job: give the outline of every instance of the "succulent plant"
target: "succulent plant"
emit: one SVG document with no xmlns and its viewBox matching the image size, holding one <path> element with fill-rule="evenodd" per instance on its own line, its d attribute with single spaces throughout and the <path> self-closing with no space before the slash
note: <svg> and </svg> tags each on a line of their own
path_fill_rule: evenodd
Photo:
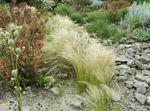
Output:
<svg viewBox="0 0 150 111">
<path fill-rule="evenodd" d="M 147 40 L 150 40 L 150 28 L 146 28 L 142 27 L 143 28 L 137 28 L 133 30 L 132 35 L 133 38 L 138 40 L 142 41 L 145 40 L 143 41 Z"/>
</svg>

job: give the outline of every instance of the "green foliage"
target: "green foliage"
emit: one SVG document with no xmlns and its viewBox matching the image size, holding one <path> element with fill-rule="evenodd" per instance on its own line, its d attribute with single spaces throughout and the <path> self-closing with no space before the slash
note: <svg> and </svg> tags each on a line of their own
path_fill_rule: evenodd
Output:
<svg viewBox="0 0 150 111">
<path fill-rule="evenodd" d="M 124 18 L 124 17 L 127 13 L 128 12 L 127 8 L 123 8 L 121 9 L 109 11 L 107 16 L 108 16 L 109 21 L 112 23 L 116 23 L 120 22 L 121 19 Z"/>
<path fill-rule="evenodd" d="M 90 4 L 90 0 L 71 0 L 73 7 L 75 7 L 76 10 L 84 11 L 89 4 Z"/>
<path fill-rule="evenodd" d="M 113 25 L 108 24 L 105 20 L 98 20 L 96 21 L 91 23 L 86 26 L 86 28 L 89 33 L 93 33 L 97 35 L 96 36 L 103 39 L 107 39 L 111 37 L 115 34 L 117 30 L 116 29 Z"/>
<path fill-rule="evenodd" d="M 110 93 L 109 95 L 106 89 L 106 88 L 107 87 L 102 85 L 101 87 L 91 86 L 88 87 L 87 92 L 87 96 L 86 94 L 87 101 L 92 110 L 93 111 L 107 111 L 111 110 L 109 108 L 109 104 L 107 103 L 110 103 L 111 99 Z"/>
<path fill-rule="evenodd" d="M 84 19 L 81 13 L 72 9 L 68 4 L 65 4 L 62 3 L 58 4 L 59 5 L 55 8 L 54 12 L 55 14 L 66 15 L 70 17 L 71 19 L 77 23 L 82 24 L 84 23 Z"/>
<path fill-rule="evenodd" d="M 82 24 L 84 23 L 84 19 L 82 15 L 78 12 L 75 12 L 71 14 L 70 17 L 71 19 L 77 23 Z"/>
<path fill-rule="evenodd" d="M 37 85 L 44 87 L 47 89 L 51 87 L 52 87 L 52 85 L 55 81 L 55 79 L 51 76 L 46 76 L 48 77 L 42 76 L 40 76 L 36 81 Z"/>
<path fill-rule="evenodd" d="M 150 0 L 129 0 L 132 2 L 137 2 L 139 4 L 145 2 L 150 3 Z"/>
<path fill-rule="evenodd" d="M 150 28 L 146 28 L 142 27 L 143 28 L 138 28 L 134 29 L 132 33 L 132 37 L 137 40 L 144 41 L 150 40 Z"/>
<path fill-rule="evenodd" d="M 108 17 L 107 19 L 107 14 L 108 13 L 104 12 L 97 11 L 95 12 L 88 14 L 87 19 L 88 25 L 87 23 L 86 28 L 89 33 L 93 33 L 96 34 L 97 37 L 102 38 L 109 38 L 113 36 L 117 31 L 115 26 L 110 23 L 109 22 Z"/>
<path fill-rule="evenodd" d="M 112 41 L 112 43 L 115 43 L 120 42 L 120 41 L 122 38 L 127 36 L 127 33 L 123 31 L 119 32 L 116 32 L 114 36 L 110 38 Z"/>
<path fill-rule="evenodd" d="M 64 15 L 68 15 L 68 16 L 72 14 L 73 11 L 72 11 L 71 7 L 67 4 L 60 3 L 60 5 L 59 3 L 55 9 L 54 8 L 54 13 L 57 14 Z"/>
<path fill-rule="evenodd" d="M 106 12 L 97 11 L 93 11 L 93 12 L 87 14 L 86 21 L 89 23 L 94 22 L 100 20 L 106 20 L 104 21 L 108 23 L 108 18 L 107 20 Z"/>
</svg>

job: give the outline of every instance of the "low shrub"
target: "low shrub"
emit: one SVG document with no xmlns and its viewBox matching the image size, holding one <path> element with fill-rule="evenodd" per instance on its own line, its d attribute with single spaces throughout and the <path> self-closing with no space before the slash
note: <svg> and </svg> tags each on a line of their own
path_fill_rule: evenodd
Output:
<svg viewBox="0 0 150 111">
<path fill-rule="evenodd" d="M 109 24 L 104 20 L 97 20 L 97 21 L 90 23 L 86 26 L 86 28 L 87 32 L 91 33 L 96 34 L 96 35 L 98 38 L 107 39 L 113 36 L 117 31 L 114 25 L 110 24 Z"/>
<path fill-rule="evenodd" d="M 123 19 L 125 15 L 126 15 L 128 11 L 127 8 L 123 8 L 121 9 L 109 11 L 107 17 L 111 23 L 118 23 L 122 20 L 120 19 Z"/>
<path fill-rule="evenodd" d="M 59 3 L 61 4 L 58 4 L 56 8 L 55 7 L 54 12 L 55 14 L 66 15 L 70 16 L 71 15 L 73 11 L 69 5 L 67 4 Z"/>
<path fill-rule="evenodd" d="M 82 15 L 82 14 L 79 13 L 79 12 L 75 12 L 71 14 L 70 17 L 74 22 L 75 20 L 75 23 L 83 24 L 84 23 L 84 19 Z"/>
<path fill-rule="evenodd" d="M 116 1 L 108 2 L 108 3 L 106 7 L 107 10 L 115 10 L 128 7 L 129 5 L 130 7 L 130 2 L 129 2 L 126 0 L 114 0 Z"/>
<path fill-rule="evenodd" d="M 88 24 L 86 24 L 86 28 L 87 32 L 96 34 L 97 37 L 104 39 L 112 37 L 117 31 L 116 27 L 112 24 L 110 23 L 108 17 L 107 18 L 107 14 L 106 12 L 96 11 L 92 13 L 89 13 L 87 16 L 87 20 Z"/>
<path fill-rule="evenodd" d="M 123 26 L 128 28 L 128 30 L 133 30 L 133 29 L 138 27 L 140 26 L 144 26 L 149 27 L 150 23 L 150 14 L 149 12 L 150 8 L 150 4 L 146 3 L 141 4 L 137 5 L 137 3 L 133 3 L 132 6 L 129 7 L 128 12 L 125 16 L 123 20 L 121 20 L 122 27 Z"/>
<path fill-rule="evenodd" d="M 132 35 L 133 38 L 140 41 L 145 41 L 150 40 L 150 28 L 146 28 L 142 27 L 143 28 L 137 28 L 133 30 Z"/>
<path fill-rule="evenodd" d="M 94 11 L 90 13 L 87 13 L 86 16 L 86 21 L 89 23 L 99 20 L 106 20 L 104 21 L 108 22 L 107 15 L 106 17 L 107 13 L 105 12 L 98 11 Z"/>
<path fill-rule="evenodd" d="M 17 66 L 18 71 L 19 75 L 19 81 L 30 80 L 28 81 L 33 82 L 34 78 L 36 78 L 38 73 L 39 68 L 43 66 L 43 62 L 41 54 L 41 49 L 43 45 L 42 41 L 43 39 L 44 33 L 44 29 L 46 21 L 41 15 L 39 12 L 36 12 L 36 8 L 30 7 L 24 4 L 21 4 L 17 6 L 14 5 L 9 6 L 7 11 L 1 10 L 0 11 L 0 21 L 1 33 L 0 37 L 3 41 L 1 42 L 2 48 L 0 53 L 2 61 L 7 65 L 1 67 L 5 67 L 7 66 L 6 70 L 8 69 L 7 73 L 8 71 L 11 78 L 11 73 L 10 73 L 15 67 L 13 66 Z M 17 65 L 16 64 L 16 50 L 20 51 L 21 49 L 21 53 L 18 59 L 19 59 Z M 1 74 L 5 79 L 5 74 Z"/>
<path fill-rule="evenodd" d="M 71 0 L 72 3 L 71 3 L 73 7 L 75 7 L 76 10 L 84 11 L 85 8 L 90 4 L 90 0 Z"/>
</svg>

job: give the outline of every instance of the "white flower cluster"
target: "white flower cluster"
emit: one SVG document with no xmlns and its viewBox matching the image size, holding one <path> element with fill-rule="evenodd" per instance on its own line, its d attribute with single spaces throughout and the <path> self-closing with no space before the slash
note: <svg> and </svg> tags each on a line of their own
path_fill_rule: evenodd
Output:
<svg viewBox="0 0 150 111">
<path fill-rule="evenodd" d="M 124 25 L 128 27 L 129 28 L 135 28 L 133 27 L 137 24 L 143 24 L 141 25 L 148 24 L 150 21 L 150 3 L 145 3 L 145 2 L 142 4 L 138 4 L 138 6 L 136 2 L 135 1 L 132 5 L 132 6 L 129 7 L 128 12 L 125 16 L 123 20 L 121 21 L 122 25 Z"/>
<path fill-rule="evenodd" d="M 7 30 L 5 30 L 1 28 L 0 29 L 0 40 L 7 40 L 8 41 L 8 45 L 11 46 L 13 46 L 14 42 L 15 41 L 11 38 L 15 37 L 16 40 L 19 36 L 20 31 L 22 28 L 22 26 L 18 26 L 12 23 L 8 25 Z"/>
</svg>

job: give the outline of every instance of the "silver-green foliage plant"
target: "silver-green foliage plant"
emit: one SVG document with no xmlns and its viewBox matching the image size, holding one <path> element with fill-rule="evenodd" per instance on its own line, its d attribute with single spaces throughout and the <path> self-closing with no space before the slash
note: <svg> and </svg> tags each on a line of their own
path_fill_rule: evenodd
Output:
<svg viewBox="0 0 150 111">
<path fill-rule="evenodd" d="M 90 0 L 91 2 L 91 3 L 90 7 L 94 9 L 98 9 L 102 7 L 103 3 L 103 1 L 99 0 Z"/>
<path fill-rule="evenodd" d="M 46 11 L 52 11 L 54 6 L 55 6 L 55 2 L 52 0 L 37 0 L 37 4 L 40 6 L 38 7 Z"/>
<path fill-rule="evenodd" d="M 150 3 L 145 3 L 145 2 L 142 4 L 137 4 L 135 1 L 132 5 L 132 6 L 129 7 L 128 12 L 125 16 L 123 20 L 121 22 L 122 25 L 125 26 L 130 30 L 131 30 L 138 26 L 139 25 L 145 25 L 150 24 Z"/>
<path fill-rule="evenodd" d="M 143 28 L 137 28 L 133 30 L 132 35 L 133 38 L 138 40 L 143 41 L 150 40 L 150 28 L 146 28 L 142 27 Z"/>
</svg>

